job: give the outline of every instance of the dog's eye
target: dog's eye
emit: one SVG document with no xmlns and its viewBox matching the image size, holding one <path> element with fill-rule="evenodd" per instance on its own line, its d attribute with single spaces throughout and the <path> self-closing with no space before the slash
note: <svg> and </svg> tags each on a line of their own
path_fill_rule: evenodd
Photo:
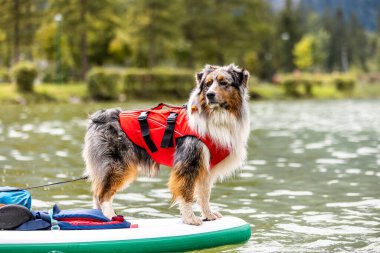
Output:
<svg viewBox="0 0 380 253">
<path fill-rule="evenodd" d="M 211 85 L 213 82 L 214 81 L 210 80 L 206 82 L 206 86 L 211 86 Z"/>
<path fill-rule="evenodd" d="M 222 81 L 218 83 L 222 86 L 227 86 L 228 84 L 228 82 L 224 81 Z"/>
</svg>

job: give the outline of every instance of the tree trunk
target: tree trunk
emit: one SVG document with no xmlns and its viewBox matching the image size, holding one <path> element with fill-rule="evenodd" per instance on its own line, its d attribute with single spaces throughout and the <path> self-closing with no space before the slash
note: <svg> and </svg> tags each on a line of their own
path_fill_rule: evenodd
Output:
<svg viewBox="0 0 380 253">
<path fill-rule="evenodd" d="M 20 17 L 19 12 L 20 7 L 19 4 L 19 0 L 13 0 L 13 11 L 14 25 L 13 42 L 14 40 L 13 47 L 13 64 L 16 64 L 19 60 L 19 54 L 20 56 L 19 47 L 20 42 L 19 39 L 20 39 L 19 36 L 20 35 L 19 28 L 19 21 Z"/>
<path fill-rule="evenodd" d="M 349 68 L 349 64 L 348 57 L 347 48 L 344 46 L 342 46 L 341 49 L 341 55 L 340 53 L 341 59 L 341 71 L 343 72 L 347 72 Z"/>
<path fill-rule="evenodd" d="M 187 67 L 191 69 L 193 69 L 195 65 L 194 62 L 195 62 L 193 52 L 191 51 L 190 50 L 187 63 Z"/>
<path fill-rule="evenodd" d="M 218 52 L 217 55 L 217 61 L 220 66 L 223 66 L 225 62 L 224 56 L 223 52 Z"/>
<path fill-rule="evenodd" d="M 151 23 L 150 26 L 149 28 L 148 26 L 149 31 L 149 35 L 148 36 L 149 40 L 148 57 L 148 66 L 149 68 L 153 68 L 156 64 L 156 38 L 155 25 Z M 152 9 L 152 12 L 153 20 L 155 16 L 154 9 Z"/>
<path fill-rule="evenodd" d="M 85 81 L 86 74 L 88 70 L 88 64 L 87 45 L 87 38 L 86 23 L 86 19 L 85 17 L 87 8 L 86 4 L 87 0 L 81 0 L 80 3 L 80 21 L 82 28 L 81 34 L 80 37 L 81 60 L 82 69 L 81 74 L 81 79 Z"/>
<path fill-rule="evenodd" d="M 149 68 L 153 68 L 156 64 L 156 48 L 155 35 L 153 34 L 151 39 L 150 40 L 149 44 L 148 61 L 148 66 Z"/>
</svg>

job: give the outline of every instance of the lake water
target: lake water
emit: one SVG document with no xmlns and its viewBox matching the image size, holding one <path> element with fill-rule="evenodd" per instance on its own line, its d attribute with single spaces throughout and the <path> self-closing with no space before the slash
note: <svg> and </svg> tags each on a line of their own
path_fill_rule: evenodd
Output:
<svg viewBox="0 0 380 253">
<path fill-rule="evenodd" d="M 251 102 L 252 128 L 249 144 L 249 158 L 246 165 L 233 177 L 215 187 L 212 196 L 213 207 L 223 214 L 240 217 L 251 224 L 252 234 L 250 241 L 243 245 L 231 246 L 208 250 L 203 252 L 380 252 L 380 101 L 283 101 L 279 102 Z M 70 179 L 81 176 L 83 169 L 81 154 L 87 114 L 101 108 L 121 106 L 116 104 L 60 105 L 49 104 L 28 106 L 2 106 L 0 114 L 0 185 L 23 187 Z M 178 217 L 178 208 L 168 208 L 171 196 L 166 186 L 170 169 L 162 168 L 159 176 L 154 178 L 141 177 L 126 190 L 115 197 L 114 206 L 118 213 L 130 218 Z M 62 209 L 91 207 L 90 185 L 82 181 L 32 190 L 34 210 L 50 208 L 57 202 Z M 140 108 L 153 105 L 151 104 L 123 104 L 124 108 Z"/>
</svg>

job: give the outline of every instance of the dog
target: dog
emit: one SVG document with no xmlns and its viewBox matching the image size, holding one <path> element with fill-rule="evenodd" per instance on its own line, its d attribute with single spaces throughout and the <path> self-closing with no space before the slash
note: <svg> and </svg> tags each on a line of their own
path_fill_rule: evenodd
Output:
<svg viewBox="0 0 380 253">
<path fill-rule="evenodd" d="M 206 65 L 203 70 L 195 75 L 196 87 L 191 93 L 185 109 L 189 127 L 200 136 L 207 137 L 219 148 L 228 150 L 228 155 L 210 170 L 210 163 L 212 155 L 202 140 L 193 136 L 186 136 L 176 141 L 176 148 L 173 156 L 173 166 L 168 184 L 173 196 L 173 205 L 178 203 L 183 223 L 191 225 L 201 225 L 203 220 L 215 220 L 222 217 L 221 213 L 211 210 L 210 203 L 211 186 L 229 176 L 244 163 L 247 155 L 247 143 L 250 131 L 248 82 L 249 78 L 249 72 L 233 64 L 225 66 Z M 90 116 L 83 151 L 83 157 L 86 165 L 85 174 L 92 185 L 94 208 L 101 209 L 105 216 L 110 218 L 116 215 L 112 206 L 113 198 L 116 192 L 125 188 L 136 178 L 139 172 L 144 172 L 154 176 L 159 169 L 159 164 L 151 158 L 146 150 L 131 141 L 121 127 L 119 119 L 122 109 L 99 110 Z M 195 198 L 200 206 L 202 217 L 197 217 L 191 207 Z"/>
</svg>

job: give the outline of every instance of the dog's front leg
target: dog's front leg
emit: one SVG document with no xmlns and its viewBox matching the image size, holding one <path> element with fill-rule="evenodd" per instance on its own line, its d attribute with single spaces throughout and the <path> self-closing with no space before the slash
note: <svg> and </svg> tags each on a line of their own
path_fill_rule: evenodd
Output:
<svg viewBox="0 0 380 253">
<path fill-rule="evenodd" d="M 178 201 L 183 222 L 186 224 L 195 225 L 202 225 L 202 220 L 195 215 L 192 207 L 194 196 L 196 183 L 202 175 L 202 173 L 205 169 L 206 160 L 208 161 L 205 156 L 203 150 L 204 145 L 196 138 L 189 137 L 177 140 L 177 147 L 174 158 L 174 165 L 169 181 L 169 187 L 173 196 L 173 201 Z"/>
<path fill-rule="evenodd" d="M 197 226 L 202 224 L 203 223 L 201 218 L 196 216 L 194 213 L 192 206 L 192 201 L 190 202 L 186 201 L 183 199 L 179 198 L 178 200 L 179 202 L 179 206 L 182 218 L 183 223 L 191 225 L 195 225 Z"/>
<path fill-rule="evenodd" d="M 202 218 L 206 220 L 215 220 L 222 217 L 222 215 L 218 212 L 213 212 L 210 207 L 210 200 L 211 190 L 213 185 L 211 181 L 210 175 L 208 170 L 204 171 L 197 182 L 196 189 L 197 200 L 200 207 L 201 208 Z"/>
<path fill-rule="evenodd" d="M 202 225 L 202 220 L 194 214 L 193 208 L 192 208 L 195 182 L 195 180 L 191 179 L 190 174 L 184 174 L 179 172 L 185 168 L 178 169 L 178 165 L 174 167 L 169 180 L 169 187 L 173 195 L 173 201 L 178 201 L 179 207 L 183 222 L 190 225 Z"/>
</svg>

